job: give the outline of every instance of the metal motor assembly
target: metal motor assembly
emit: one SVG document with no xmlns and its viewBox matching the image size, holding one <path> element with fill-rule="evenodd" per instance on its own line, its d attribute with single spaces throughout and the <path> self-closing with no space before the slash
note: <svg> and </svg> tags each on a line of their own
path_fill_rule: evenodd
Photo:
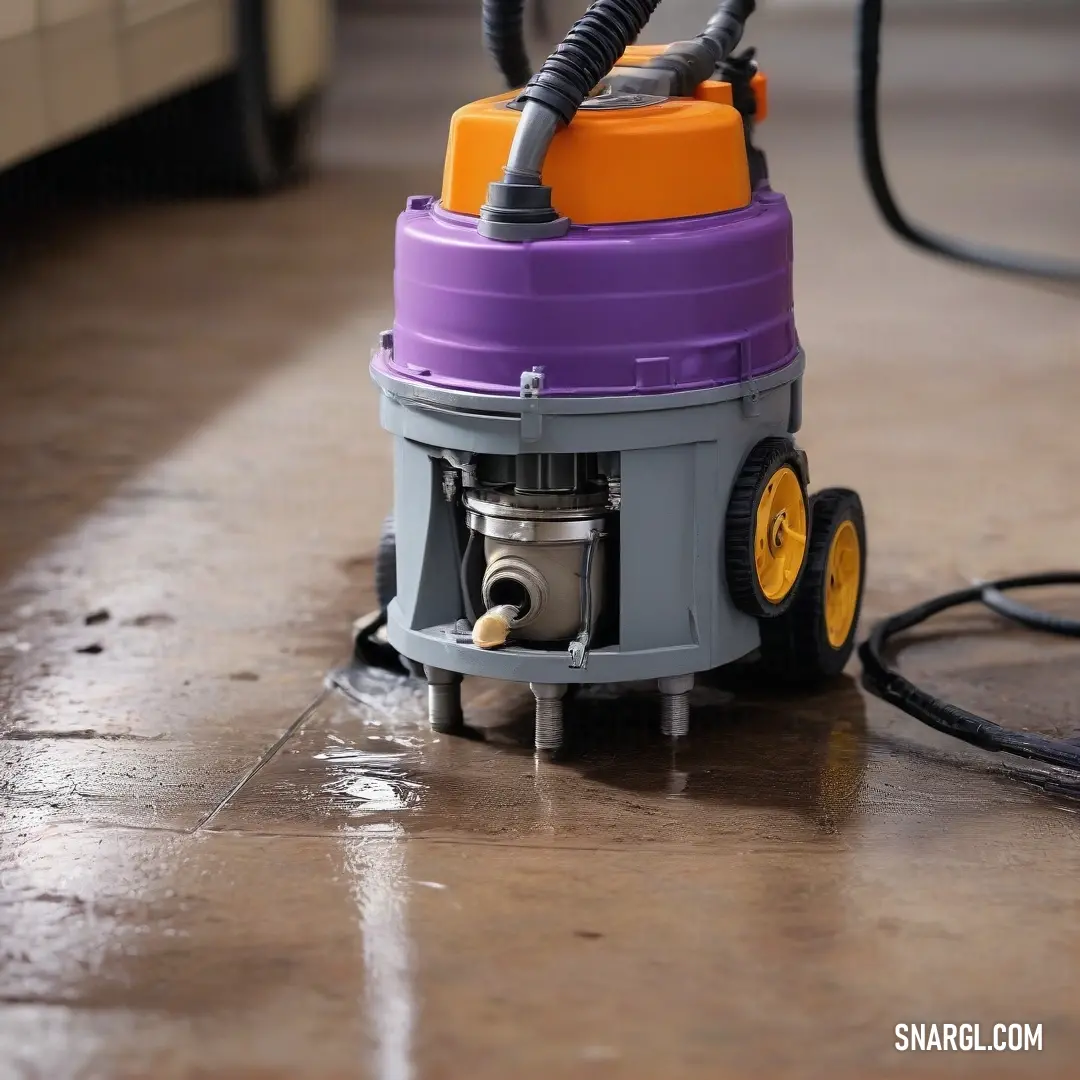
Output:
<svg viewBox="0 0 1080 1080">
<path fill-rule="evenodd" d="M 808 495 L 807 459 L 794 440 L 802 422 L 803 355 L 792 314 L 792 221 L 784 197 L 773 191 L 752 135 L 766 108 L 764 80 L 751 56 L 732 57 L 753 0 L 728 0 L 698 38 L 662 49 L 632 46 L 656 0 L 597 0 L 523 90 L 465 106 L 452 119 L 441 198 L 412 197 L 396 226 L 395 327 L 381 336 L 370 370 L 381 391 L 381 423 L 394 437 L 394 513 L 380 548 L 379 582 L 388 643 L 428 682 L 432 725 L 444 731 L 461 724 L 460 680 L 470 675 L 529 683 L 536 698 L 536 747 L 553 751 L 562 743 L 562 699 L 569 684 L 657 681 L 665 733 L 686 734 L 694 675 L 750 658 L 766 678 L 809 683 L 839 673 L 851 652 L 862 591 L 865 533 L 858 496 L 840 488 Z M 486 25 L 505 46 L 499 14 L 513 27 L 521 4 L 486 4 Z M 522 50 L 508 50 L 518 74 Z"/>
</svg>

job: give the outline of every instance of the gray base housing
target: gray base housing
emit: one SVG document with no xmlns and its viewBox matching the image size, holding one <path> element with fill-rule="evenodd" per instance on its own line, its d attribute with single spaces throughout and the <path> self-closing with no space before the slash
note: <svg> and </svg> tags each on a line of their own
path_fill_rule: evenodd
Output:
<svg viewBox="0 0 1080 1080">
<path fill-rule="evenodd" d="M 744 383 L 708 390 L 606 398 L 510 397 L 453 392 L 374 373 L 382 392 L 381 423 L 394 437 L 397 594 L 388 611 L 387 639 L 402 655 L 431 668 L 496 679 L 543 684 L 627 682 L 701 673 L 743 658 L 761 644 L 757 621 L 734 607 L 726 585 L 724 551 L 725 516 L 731 490 L 750 451 L 765 437 L 794 435 L 801 423 L 801 380 L 804 362 L 801 354 L 781 371 Z M 593 648 L 585 668 L 572 668 L 566 650 L 507 647 L 489 652 L 454 638 L 454 626 L 464 613 L 459 580 L 460 552 L 452 515 L 441 486 L 443 464 L 469 454 L 601 453 L 618 456 L 621 493 L 619 514 L 617 644 Z"/>
</svg>

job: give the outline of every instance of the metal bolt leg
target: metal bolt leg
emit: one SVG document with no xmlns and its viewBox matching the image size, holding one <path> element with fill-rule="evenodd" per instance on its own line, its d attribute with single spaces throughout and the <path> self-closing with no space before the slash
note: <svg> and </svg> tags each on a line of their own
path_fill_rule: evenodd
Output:
<svg viewBox="0 0 1080 1080">
<path fill-rule="evenodd" d="M 658 686 L 661 696 L 661 730 L 665 736 L 677 738 L 683 737 L 688 734 L 690 713 L 689 695 L 694 685 L 694 675 L 681 676 L 658 679 Z"/>
<path fill-rule="evenodd" d="M 428 684 L 428 716 L 432 729 L 437 732 L 448 733 L 459 729 L 463 723 L 460 695 L 460 689 L 462 678 L 460 674 L 442 669 L 425 666 L 425 673 Z"/>
<path fill-rule="evenodd" d="M 555 751 L 563 744 L 563 697 L 567 689 L 566 684 L 553 684 L 529 683 L 535 698 L 535 746 L 538 751 Z"/>
</svg>

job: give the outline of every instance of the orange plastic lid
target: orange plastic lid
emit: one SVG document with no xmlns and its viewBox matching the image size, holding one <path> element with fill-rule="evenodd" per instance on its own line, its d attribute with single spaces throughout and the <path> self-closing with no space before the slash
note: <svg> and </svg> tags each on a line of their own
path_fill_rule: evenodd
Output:
<svg viewBox="0 0 1080 1080">
<path fill-rule="evenodd" d="M 553 206 L 579 225 L 661 220 L 717 213 L 747 206 L 751 196 L 742 119 L 730 103 L 730 87 L 726 84 L 705 84 L 701 99 L 674 99 L 635 108 L 580 110 L 571 124 L 556 134 L 545 162 L 543 181 L 552 188 Z M 513 92 L 465 105 L 452 116 L 445 165 L 441 202 L 451 212 L 478 216 L 490 182 L 500 179 L 521 112 L 506 106 L 517 95 Z"/>
</svg>

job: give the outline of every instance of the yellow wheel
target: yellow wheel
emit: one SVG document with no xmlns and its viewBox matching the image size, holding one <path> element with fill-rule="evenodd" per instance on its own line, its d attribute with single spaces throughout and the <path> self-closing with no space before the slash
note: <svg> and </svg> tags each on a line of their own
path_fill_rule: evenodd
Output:
<svg viewBox="0 0 1080 1080">
<path fill-rule="evenodd" d="M 862 578 L 862 550 L 855 524 L 850 520 L 843 520 L 833 535 L 827 556 L 825 590 L 825 621 L 826 633 L 831 647 L 839 649 L 848 641 L 858 608 Z"/>
<path fill-rule="evenodd" d="M 792 605 L 780 618 L 762 624 L 762 660 L 773 676 L 783 681 L 805 685 L 819 682 L 842 673 L 853 650 L 864 585 L 866 541 L 862 505 L 857 493 L 845 489 L 830 489 L 820 492 L 813 501 L 805 569 Z"/>
<path fill-rule="evenodd" d="M 770 603 L 777 604 L 787 597 L 796 583 L 805 558 L 807 526 L 806 498 L 801 480 L 790 465 L 784 464 L 769 477 L 758 501 L 755 532 L 755 571 L 759 588 Z"/>
<path fill-rule="evenodd" d="M 773 438 L 759 443 L 750 454 L 734 486 L 727 513 L 725 547 L 728 587 L 734 602 L 740 610 L 758 617 L 774 617 L 783 612 L 792 600 L 806 560 L 808 524 L 808 512 L 802 456 L 788 440 Z"/>
</svg>

